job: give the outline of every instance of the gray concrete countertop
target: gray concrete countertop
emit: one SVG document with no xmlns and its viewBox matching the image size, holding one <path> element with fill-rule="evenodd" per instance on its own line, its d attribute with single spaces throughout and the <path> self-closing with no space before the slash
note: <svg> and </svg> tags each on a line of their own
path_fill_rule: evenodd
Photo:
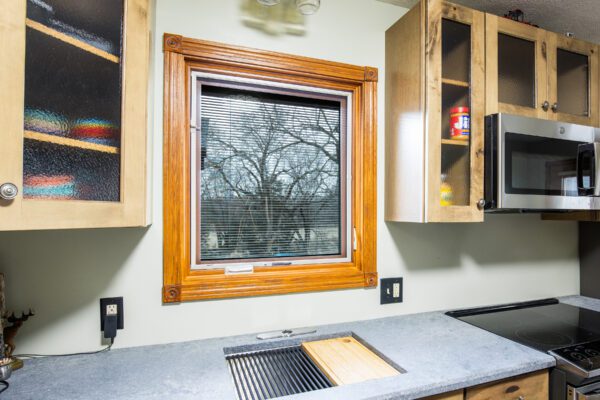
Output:
<svg viewBox="0 0 600 400">
<path fill-rule="evenodd" d="M 258 341 L 255 334 L 172 344 L 120 349 L 95 355 L 47 358 L 28 361 L 23 369 L 14 372 L 9 381 L 11 386 L 1 397 L 8 400 L 124 399 L 131 400 L 167 399 L 180 400 L 186 399 L 235 400 L 236 395 L 224 356 L 224 348 L 243 346 L 269 346 L 347 332 L 352 332 L 407 372 L 398 376 L 311 392 L 288 397 L 301 400 L 333 399 L 413 399 L 472 386 L 554 366 L 554 359 L 550 356 L 449 317 L 440 312 L 424 313 L 317 327 L 317 333 L 293 340 L 285 339 Z M 561 302 L 600 311 L 600 301 L 579 296 L 561 297 Z"/>
</svg>

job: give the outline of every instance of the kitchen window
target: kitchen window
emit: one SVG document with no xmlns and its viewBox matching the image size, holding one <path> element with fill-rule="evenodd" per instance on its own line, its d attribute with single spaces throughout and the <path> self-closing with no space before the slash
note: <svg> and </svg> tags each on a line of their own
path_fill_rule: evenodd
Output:
<svg viewBox="0 0 600 400">
<path fill-rule="evenodd" d="M 195 88 L 192 94 L 192 198 L 194 202 L 192 249 L 196 268 L 225 268 L 229 266 L 270 266 L 339 261 L 349 261 L 350 243 L 349 214 L 351 201 L 347 188 L 351 183 L 348 165 L 347 104 L 352 102 L 348 92 L 325 91 L 286 85 L 266 85 L 262 82 L 236 79 L 225 76 L 214 76 L 193 72 L 192 77 Z"/>
<path fill-rule="evenodd" d="M 213 43 L 166 34 L 164 40 L 165 62 L 164 123 L 164 274 L 163 301 L 168 302 L 376 286 L 376 98 L 376 69 L 361 67 Z"/>
</svg>

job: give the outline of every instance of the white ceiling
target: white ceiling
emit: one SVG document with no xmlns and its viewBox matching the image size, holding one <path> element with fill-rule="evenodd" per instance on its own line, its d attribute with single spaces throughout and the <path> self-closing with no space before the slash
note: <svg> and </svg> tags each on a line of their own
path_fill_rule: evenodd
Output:
<svg viewBox="0 0 600 400">
<path fill-rule="evenodd" d="M 575 37 L 595 43 L 600 43 L 600 0 L 453 0 L 453 2 L 498 15 L 504 15 L 508 10 L 521 9 L 525 14 L 525 20 L 530 21 L 544 29 L 560 33 L 573 32 Z M 416 4 L 417 0 L 378 0 L 408 8 Z"/>
</svg>

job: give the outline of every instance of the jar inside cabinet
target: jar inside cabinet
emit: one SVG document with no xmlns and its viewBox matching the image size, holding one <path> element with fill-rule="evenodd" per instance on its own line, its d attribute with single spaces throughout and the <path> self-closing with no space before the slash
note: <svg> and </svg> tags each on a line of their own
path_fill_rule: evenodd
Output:
<svg viewBox="0 0 600 400">
<path fill-rule="evenodd" d="M 442 18 L 441 42 L 442 46 L 442 74 L 441 97 L 442 104 L 441 155 L 441 164 L 440 205 L 445 207 L 454 205 L 467 206 L 470 200 L 470 119 L 470 85 L 471 35 L 471 29 L 469 25 L 448 19 Z"/>
<path fill-rule="evenodd" d="M 483 211 L 477 206 L 482 196 L 483 158 L 484 85 L 472 83 L 484 81 L 484 13 L 439 0 L 423 0 L 386 31 L 386 220 L 414 222 L 477 222 L 483 220 Z M 420 60 L 424 60 L 424 69 L 420 65 Z"/>
</svg>

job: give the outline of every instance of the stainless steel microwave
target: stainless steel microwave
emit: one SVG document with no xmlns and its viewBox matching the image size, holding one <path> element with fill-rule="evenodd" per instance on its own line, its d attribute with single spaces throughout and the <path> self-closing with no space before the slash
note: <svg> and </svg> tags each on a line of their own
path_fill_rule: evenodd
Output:
<svg viewBox="0 0 600 400">
<path fill-rule="evenodd" d="M 594 127 L 504 114 L 495 114 L 486 117 L 485 126 L 484 170 L 484 208 L 489 212 L 495 212 L 593 210 L 600 210 L 600 130 Z"/>
</svg>

